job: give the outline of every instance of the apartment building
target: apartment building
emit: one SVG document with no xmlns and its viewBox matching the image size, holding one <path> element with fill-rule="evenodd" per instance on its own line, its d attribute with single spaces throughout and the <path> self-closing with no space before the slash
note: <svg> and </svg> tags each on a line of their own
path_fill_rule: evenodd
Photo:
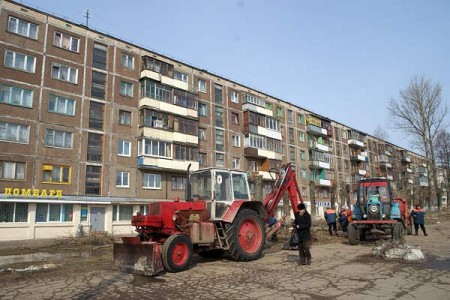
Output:
<svg viewBox="0 0 450 300">
<path fill-rule="evenodd" d="M 136 210 L 146 213 L 146 204 L 150 201 L 179 198 L 183 200 L 186 170 L 215 167 L 247 171 L 253 200 L 261 200 L 270 188 L 281 165 L 287 161 L 295 165 L 302 195 L 314 215 L 320 215 L 324 207 L 350 205 L 356 198 L 356 183 L 361 177 L 382 176 L 392 179 L 398 192 L 413 200 L 428 187 L 426 163 L 424 157 L 312 112 L 239 83 L 50 14 L 7 0 L 0 2 L 0 55 L 2 62 L 0 71 L 0 240 L 26 239 L 85 234 L 93 231 L 108 232 L 112 234 L 133 234 L 129 221 Z"/>
</svg>

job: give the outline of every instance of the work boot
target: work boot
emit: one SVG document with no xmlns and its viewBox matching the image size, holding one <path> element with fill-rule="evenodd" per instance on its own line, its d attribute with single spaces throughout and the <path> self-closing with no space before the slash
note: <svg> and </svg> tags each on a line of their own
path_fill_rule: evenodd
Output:
<svg viewBox="0 0 450 300">
<path fill-rule="evenodd" d="M 428 236 L 428 234 L 426 233 L 424 233 L 424 236 Z"/>
<path fill-rule="evenodd" d="M 305 258 L 300 258 L 299 264 L 302 265 L 306 265 L 306 261 Z"/>
<path fill-rule="evenodd" d="M 306 260 L 306 264 L 309 265 L 311 265 L 311 258 L 307 258 Z"/>
</svg>

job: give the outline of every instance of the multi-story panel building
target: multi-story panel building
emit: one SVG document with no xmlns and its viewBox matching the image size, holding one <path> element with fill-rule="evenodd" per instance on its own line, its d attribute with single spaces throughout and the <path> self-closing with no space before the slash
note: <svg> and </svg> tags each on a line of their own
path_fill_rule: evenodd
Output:
<svg viewBox="0 0 450 300">
<path fill-rule="evenodd" d="M 363 176 L 385 176 L 394 180 L 398 189 L 403 189 L 413 195 L 428 186 L 426 160 L 421 156 L 324 117 L 290 103 L 225 78 L 105 34 L 9 0 L 2 0 L 0 4 L 0 56 L 3 62 L 0 68 L 0 240 L 71 235 L 92 231 L 105 231 L 110 233 L 131 234 L 130 219 L 136 210 L 146 212 L 146 203 L 160 199 L 184 198 L 185 173 L 189 165 L 191 171 L 210 166 L 247 171 L 253 200 L 262 200 L 270 188 L 281 165 L 288 162 L 295 165 L 302 195 L 313 214 L 320 215 L 325 205 L 351 205 L 355 199 L 354 183 Z"/>
</svg>

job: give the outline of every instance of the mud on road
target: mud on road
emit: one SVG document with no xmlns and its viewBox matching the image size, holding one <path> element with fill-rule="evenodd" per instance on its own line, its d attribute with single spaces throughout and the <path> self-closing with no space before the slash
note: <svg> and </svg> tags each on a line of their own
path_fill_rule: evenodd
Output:
<svg viewBox="0 0 450 300">
<path fill-rule="evenodd" d="M 94 240 L 73 239 L 0 243 L 0 299 L 124 299 L 141 297 L 147 299 L 360 299 L 410 299 L 414 298 L 447 299 L 450 292 L 450 215 L 441 215 L 435 218 L 429 218 L 427 226 L 428 236 L 406 236 L 406 243 L 421 247 L 426 259 L 422 262 L 413 263 L 383 260 L 370 254 L 377 242 L 369 242 L 356 246 L 350 246 L 342 237 L 329 237 L 321 225 L 314 229 L 315 242 L 311 249 L 313 257 L 311 266 L 298 265 L 298 252 L 291 250 L 282 250 L 284 240 L 269 245 L 261 259 L 244 263 L 231 261 L 225 257 L 220 259 L 205 259 L 195 256 L 189 270 L 179 273 L 164 273 L 152 278 L 123 273 L 112 268 L 112 240 L 108 237 L 97 236 Z M 51 254 L 42 261 L 33 261 L 4 264 L 5 257 L 13 255 L 34 255 L 43 253 Z"/>
</svg>

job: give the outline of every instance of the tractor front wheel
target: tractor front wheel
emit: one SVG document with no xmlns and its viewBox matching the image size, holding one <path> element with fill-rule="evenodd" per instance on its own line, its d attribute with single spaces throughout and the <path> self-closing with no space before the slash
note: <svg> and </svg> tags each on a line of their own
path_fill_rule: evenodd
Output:
<svg viewBox="0 0 450 300">
<path fill-rule="evenodd" d="M 404 227 L 402 223 L 401 222 L 397 222 L 399 223 L 394 224 L 392 230 L 392 237 L 394 241 L 403 241 L 404 239 Z"/>
<path fill-rule="evenodd" d="M 358 230 L 356 225 L 352 223 L 350 223 L 348 227 L 348 238 L 350 245 L 358 245 L 360 241 L 360 230 Z"/>
<path fill-rule="evenodd" d="M 244 209 L 239 212 L 231 225 L 226 230 L 229 248 L 229 253 L 235 260 L 242 261 L 251 261 L 260 258 L 264 247 L 266 237 L 265 226 L 262 220 L 255 211 L 248 209 Z"/>
<path fill-rule="evenodd" d="M 169 237 L 164 243 L 162 251 L 162 258 L 165 269 L 170 272 L 178 272 L 183 271 L 187 269 L 191 260 L 193 253 L 193 246 L 191 240 L 188 236 L 180 234 L 176 234 Z"/>
</svg>

